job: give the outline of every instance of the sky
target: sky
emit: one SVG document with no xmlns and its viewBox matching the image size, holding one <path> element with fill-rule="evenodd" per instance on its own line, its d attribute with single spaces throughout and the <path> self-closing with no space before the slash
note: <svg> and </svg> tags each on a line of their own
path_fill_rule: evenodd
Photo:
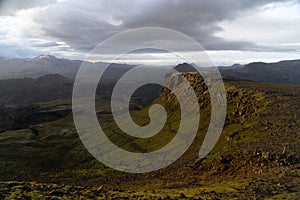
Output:
<svg viewBox="0 0 300 200">
<path fill-rule="evenodd" d="M 244 64 L 257 61 L 274 62 L 281 60 L 300 59 L 300 0 L 185 0 L 132 0 L 126 1 L 120 0 L 0 0 L 0 57 L 21 58 L 31 58 L 43 54 L 51 54 L 59 57 L 73 59 L 84 59 L 94 47 L 104 40 L 117 33 L 135 28 L 148 27 L 162 27 L 178 31 L 187 35 L 201 44 L 215 65 L 230 65 L 236 63 Z M 178 62 L 178 58 L 169 52 L 145 52 L 133 53 L 123 57 L 118 62 L 135 63 L 161 63 L 165 64 Z M 91 61 L 106 61 L 110 54 L 93 56 Z M 178 45 L 173 41 L 158 41 L 170 45 Z M 122 41 L 122 45 L 131 45 L 129 41 Z"/>
</svg>

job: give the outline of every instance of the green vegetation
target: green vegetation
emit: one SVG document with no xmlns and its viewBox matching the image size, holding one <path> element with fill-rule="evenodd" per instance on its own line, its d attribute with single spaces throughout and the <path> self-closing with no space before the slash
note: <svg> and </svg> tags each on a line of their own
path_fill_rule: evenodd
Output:
<svg viewBox="0 0 300 200">
<path fill-rule="evenodd" d="M 163 198 L 196 197 L 209 199 L 274 198 L 298 199 L 299 195 L 299 153 L 300 87 L 258 83 L 227 78 L 225 82 L 228 102 L 227 115 L 224 129 L 221 137 L 214 149 L 207 158 L 199 160 L 197 156 L 209 123 L 210 111 L 209 97 L 202 82 L 194 82 L 194 86 L 201 103 L 201 116 L 198 133 L 192 145 L 184 155 L 173 164 L 156 172 L 141 174 L 129 174 L 113 170 L 101 164 L 90 155 L 82 144 L 76 132 L 70 110 L 71 106 L 69 100 L 59 100 L 33 105 L 30 115 L 35 118 L 27 118 L 27 124 L 20 124 L 20 116 L 24 117 L 24 110 L 30 107 L 16 108 L 11 108 L 10 112 L 14 113 L 10 119 L 14 125 L 8 130 L 3 130 L 6 125 L 4 120 L 0 123 L 2 131 L 0 138 L 0 199 L 5 198 L 11 199 L 22 198 L 42 199 L 47 196 L 65 199 L 96 199 L 128 198 L 153 199 Z M 96 100 L 96 108 L 101 125 L 110 140 L 123 149 L 136 152 L 149 152 L 160 148 L 169 142 L 175 136 L 180 116 L 176 99 L 170 91 L 164 89 L 159 98 L 153 102 L 163 104 L 167 110 L 168 118 L 163 130 L 157 135 L 147 139 L 134 138 L 121 132 L 114 122 L 110 110 L 110 101 L 100 98 Z M 134 120 L 137 124 L 144 125 L 149 123 L 148 109 L 151 105 L 141 110 L 136 110 L 131 113 Z M 43 121 L 35 121 L 37 116 L 44 116 Z M 139 103 L 133 101 L 132 105 L 137 108 Z"/>
</svg>

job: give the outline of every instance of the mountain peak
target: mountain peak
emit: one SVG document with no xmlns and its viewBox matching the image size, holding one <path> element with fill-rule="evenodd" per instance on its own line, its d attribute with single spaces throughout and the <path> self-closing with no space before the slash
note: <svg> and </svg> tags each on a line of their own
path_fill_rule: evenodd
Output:
<svg viewBox="0 0 300 200">
<path fill-rule="evenodd" d="M 195 72 L 196 70 L 193 66 L 187 63 L 181 63 L 183 64 L 178 64 L 174 69 L 178 71 L 179 72 Z"/>
<path fill-rule="evenodd" d="M 42 54 L 38 56 L 33 59 L 34 60 L 57 60 L 57 58 L 53 55 L 47 54 L 49 55 L 47 55 Z"/>
</svg>

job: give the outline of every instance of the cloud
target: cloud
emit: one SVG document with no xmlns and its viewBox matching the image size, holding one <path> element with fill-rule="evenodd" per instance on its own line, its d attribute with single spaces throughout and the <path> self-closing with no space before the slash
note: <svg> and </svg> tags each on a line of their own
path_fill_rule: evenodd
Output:
<svg viewBox="0 0 300 200">
<path fill-rule="evenodd" d="M 148 1 L 140 1 L 134 0 L 129 3 L 121 0 L 107 1 L 88 0 L 84 1 L 70 1 L 60 4 L 54 4 L 48 7 L 46 14 L 36 20 L 43 25 L 43 30 L 46 36 L 64 41 L 68 44 L 76 49 L 83 50 L 90 50 L 101 41 L 118 32 L 132 28 L 150 26 L 155 26 L 173 29 L 184 33 L 192 37 L 202 44 L 206 50 L 245 50 L 258 48 L 253 42 L 245 40 L 225 40 L 215 34 L 223 30 L 218 24 L 225 20 L 231 20 L 244 15 L 258 8 L 257 7 L 276 2 L 282 2 L 278 0 L 256 0 L 252 1 L 244 0 L 239 1 L 233 0 L 220 1 L 214 0 L 197 1 L 193 0 L 188 1 L 182 0 L 172 0 L 160 1 L 156 0 Z"/>
<path fill-rule="evenodd" d="M 10 15 L 14 15 L 18 10 L 28 9 L 36 7 L 40 7 L 48 5 L 56 2 L 56 0 L 25 0 L 27 1 L 21 0 L 1 0 L 0 3 L 0 16 Z"/>
<path fill-rule="evenodd" d="M 112 35 L 132 28 L 152 26 L 164 27 L 176 30 L 188 35 L 203 45 L 206 50 L 238 50 L 269 51 L 276 47 L 260 44 L 251 38 L 243 37 L 230 37 L 224 36 L 220 33 L 228 31 L 226 24 L 224 27 L 224 22 L 230 22 L 246 16 L 255 15 L 263 7 L 267 5 L 275 5 L 282 2 L 290 2 L 290 0 L 226 0 L 222 1 L 216 0 L 204 0 L 200 1 L 194 0 L 167 0 L 163 1 L 159 0 L 131 0 L 130 2 L 122 0 L 112 0 L 108 1 L 100 0 L 87 0 L 83 1 L 71 0 L 31 0 L 27 1 L 7 0 L 0 3 L 0 15 L 6 15 L 0 19 L 1 28 L 5 24 L 7 28 L 0 30 L 0 46 L 2 41 L 5 45 L 21 44 L 25 40 L 28 48 L 51 49 L 59 52 L 68 54 L 76 52 L 86 53 L 92 49 L 100 42 Z M 166 41 L 166 44 L 177 45 L 174 41 L 170 42 Z M 124 41 L 123 45 L 130 45 L 130 41 Z M 20 46 L 25 48 L 25 43 Z M 38 38 L 38 42 L 33 40 Z M 3 8 L 7 8 L 5 12 Z"/>
<path fill-rule="evenodd" d="M 31 46 L 36 47 L 49 47 L 59 46 L 63 45 L 56 42 L 38 42 L 34 44 Z"/>
<path fill-rule="evenodd" d="M 299 50 L 299 45 L 300 41 L 298 36 L 300 35 L 300 28 L 299 24 L 300 18 L 300 6 L 299 1 L 291 1 L 289 2 L 284 2 L 277 4 L 271 4 L 263 7 L 263 9 L 255 15 L 249 15 L 241 16 L 231 21 L 224 21 L 219 25 L 223 27 L 224 31 L 218 33 L 217 35 L 228 40 L 235 38 L 242 40 L 246 38 L 251 41 L 254 41 L 261 46 L 268 50 L 278 51 L 282 50 L 283 51 Z"/>
</svg>

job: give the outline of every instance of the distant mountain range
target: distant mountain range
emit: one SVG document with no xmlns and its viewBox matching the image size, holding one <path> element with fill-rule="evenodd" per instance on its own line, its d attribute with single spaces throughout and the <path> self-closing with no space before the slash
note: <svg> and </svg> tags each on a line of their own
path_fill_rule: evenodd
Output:
<svg viewBox="0 0 300 200">
<path fill-rule="evenodd" d="M 32 59 L 16 59 L 0 58 L 0 105 L 10 106 L 21 105 L 26 105 L 39 102 L 44 102 L 59 99 L 71 99 L 74 79 L 80 66 L 83 61 L 76 60 L 60 59 L 50 55 L 42 55 Z M 266 63 L 258 62 L 245 65 L 235 64 L 229 67 L 218 67 L 223 76 L 232 77 L 260 82 L 267 82 L 300 85 L 300 60 L 292 60 L 290 61 L 283 61 L 275 63 Z M 134 67 L 133 65 L 119 64 L 111 64 L 107 71 L 104 72 L 97 90 L 97 96 L 105 98 L 110 98 L 114 87 L 118 79 L 129 70 Z M 161 90 L 161 86 L 152 84 L 143 87 L 136 91 L 133 96 L 139 98 L 148 103 L 155 99 L 159 96 Z M 180 72 L 190 72 L 195 71 L 194 66 L 186 63 L 182 63 L 173 68 Z M 86 62 L 91 66 L 90 70 L 95 70 L 95 68 L 104 66 L 107 63 L 96 63 Z M 145 75 L 145 72 L 137 75 L 141 81 Z M 154 73 L 160 73 L 160 68 L 156 68 Z M 126 88 L 130 82 L 121 85 Z M 203 68 L 206 71 L 211 68 Z"/>
<path fill-rule="evenodd" d="M 54 56 L 50 55 L 41 55 L 37 57 L 32 59 L 18 59 L 0 58 L 0 79 L 19 78 L 27 77 L 28 78 L 36 78 L 45 75 L 58 73 L 64 76 L 69 77 L 74 77 L 82 62 L 82 61 L 77 60 L 59 59 Z"/>
<path fill-rule="evenodd" d="M 272 63 L 256 62 L 244 65 L 239 64 L 235 64 L 231 66 L 218 66 L 220 73 L 224 76 L 255 81 L 258 82 L 265 82 L 285 84 L 291 84 L 300 85 L 300 60 L 286 60 L 288 61 L 283 61 Z M 180 72 L 194 72 L 195 70 L 193 64 L 183 63 L 176 66 L 175 69 Z M 204 68 L 199 68 L 199 70 L 208 71 L 214 68 L 206 67 Z"/>
<path fill-rule="evenodd" d="M 31 59 L 13 59 L 0 57 L 0 79 L 25 78 L 37 78 L 45 75 L 54 74 L 59 74 L 73 80 L 82 62 L 86 62 L 87 65 L 90 65 L 90 69 L 93 70 L 98 67 L 106 66 L 106 63 L 100 62 L 95 63 L 78 60 L 73 60 L 58 58 L 52 55 L 42 55 Z M 300 60 L 289 60 L 273 63 L 256 62 L 244 65 L 237 64 L 227 67 L 218 67 L 222 75 L 243 79 L 246 79 L 261 82 L 267 82 L 287 84 L 300 84 Z M 116 80 L 121 76 L 135 65 L 119 64 L 112 63 L 103 76 L 101 80 Z M 175 69 L 181 72 L 195 71 L 193 67 L 186 63 L 176 65 Z M 209 70 L 209 66 L 208 68 L 203 68 L 203 70 Z"/>
<path fill-rule="evenodd" d="M 77 60 L 73 60 L 58 58 L 52 55 L 41 55 L 32 59 L 6 58 L 0 57 L 0 79 L 22 78 L 26 77 L 27 78 L 37 78 L 45 75 L 52 74 L 59 74 L 64 76 L 68 78 L 74 79 L 78 70 L 80 66 L 83 62 L 90 66 L 91 70 L 97 67 L 106 65 L 106 63 L 98 62 L 94 63 L 85 61 Z M 113 79 L 119 77 L 129 69 L 133 67 L 132 65 L 122 64 L 118 64 L 112 63 L 109 68 L 106 72 L 104 78 L 109 79 Z"/>
<path fill-rule="evenodd" d="M 239 65 L 234 65 L 231 67 L 218 67 L 222 75 L 233 77 L 237 78 L 250 80 L 258 82 L 266 82 L 286 84 L 293 84 L 300 85 L 300 60 L 290 60 L 286 61 L 282 61 L 274 63 L 255 62 L 243 66 Z"/>
</svg>

